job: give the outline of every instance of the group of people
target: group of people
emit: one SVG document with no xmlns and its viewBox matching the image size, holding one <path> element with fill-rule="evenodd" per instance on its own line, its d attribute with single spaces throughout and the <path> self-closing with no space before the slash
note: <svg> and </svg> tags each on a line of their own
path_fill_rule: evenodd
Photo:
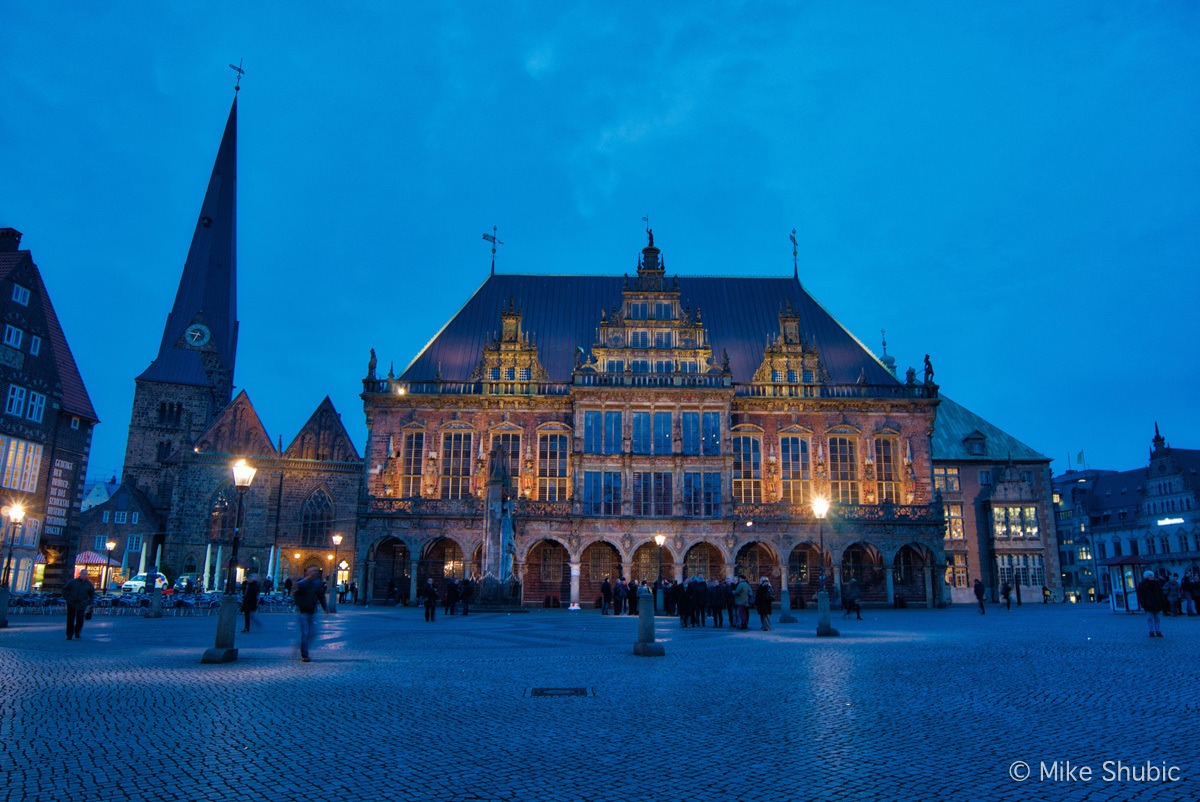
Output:
<svg viewBox="0 0 1200 802">
<path fill-rule="evenodd" d="M 426 578 L 425 584 L 417 590 L 417 599 L 424 602 L 425 622 L 435 622 L 437 605 L 440 599 L 444 600 L 444 615 L 456 615 L 460 604 L 463 616 L 469 615 L 470 603 L 474 600 L 477 584 L 472 577 L 465 577 L 460 579 L 446 578 L 443 592 L 439 594 L 437 586 L 432 578 Z"/>
<path fill-rule="evenodd" d="M 744 576 L 740 575 L 725 581 L 714 579 L 707 581 L 701 576 L 695 575 L 681 582 L 665 580 L 652 586 L 652 592 L 662 591 L 665 616 L 679 616 L 681 627 L 706 627 L 711 617 L 713 627 L 728 627 L 745 630 L 749 627 L 749 610 L 752 604 L 759 616 L 761 630 L 771 630 L 770 618 L 775 597 L 774 590 L 767 577 L 762 577 L 758 586 L 753 589 Z M 614 584 L 606 575 L 601 584 L 600 608 L 602 615 L 620 615 L 626 612 L 630 615 L 638 615 L 637 593 L 639 586 L 635 579 L 628 581 L 621 575 Z"/>
<path fill-rule="evenodd" d="M 1151 570 L 1145 571 L 1142 580 L 1136 588 L 1138 603 L 1142 610 L 1146 612 L 1150 638 L 1162 638 L 1161 618 L 1173 616 L 1197 616 L 1197 603 L 1200 599 L 1200 571 L 1193 569 L 1186 571 L 1181 581 L 1178 573 L 1170 574 L 1164 569 L 1160 569 L 1157 573 Z"/>
</svg>

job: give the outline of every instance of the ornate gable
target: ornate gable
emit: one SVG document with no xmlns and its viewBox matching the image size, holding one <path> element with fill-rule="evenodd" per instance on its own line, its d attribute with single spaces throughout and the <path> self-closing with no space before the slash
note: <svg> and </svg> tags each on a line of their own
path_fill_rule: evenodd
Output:
<svg viewBox="0 0 1200 802">
<path fill-rule="evenodd" d="M 326 396 L 283 454 L 285 458 L 295 459 L 316 460 L 341 462 L 356 461 L 360 458 L 330 398 Z"/>
<path fill-rule="evenodd" d="M 234 454 L 241 456 L 277 456 L 277 451 L 244 389 L 227 405 L 198 440 L 196 447 L 198 451 Z"/>
<path fill-rule="evenodd" d="M 721 365 L 717 366 L 700 311 L 681 306 L 681 294 L 677 278 L 669 282 L 665 277 L 665 263 L 660 260 L 661 251 L 654 244 L 652 230 L 646 229 L 650 241 L 638 263 L 636 280 L 626 276 L 620 305 L 600 312 L 600 322 L 589 360 L 576 365 L 576 371 L 600 374 L 651 374 L 670 376 L 674 374 L 729 374 L 728 358 L 724 357 Z"/>
<path fill-rule="evenodd" d="M 828 381 L 828 374 L 821 361 L 819 351 L 816 347 L 805 342 L 800 333 L 800 315 L 793 309 L 789 299 L 779 313 L 780 333 L 765 348 L 762 362 L 752 378 L 752 384 L 773 386 L 789 395 L 804 395 L 816 393 L 812 386 Z"/>
<path fill-rule="evenodd" d="M 510 297 L 508 307 L 501 311 L 501 334 L 484 345 L 480 360 L 470 377 L 472 381 L 482 381 L 488 386 L 508 382 L 542 382 L 548 380 L 548 374 L 540 362 L 537 348 L 527 332 L 522 331 L 522 310 L 516 307 L 514 300 Z M 490 391 L 486 386 L 485 393 Z"/>
</svg>

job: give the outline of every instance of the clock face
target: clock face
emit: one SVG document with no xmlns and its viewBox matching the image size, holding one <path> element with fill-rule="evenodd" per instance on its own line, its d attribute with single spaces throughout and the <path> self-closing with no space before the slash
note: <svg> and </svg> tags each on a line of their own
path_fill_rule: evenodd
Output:
<svg viewBox="0 0 1200 802">
<path fill-rule="evenodd" d="M 188 344 L 197 348 L 202 347 L 208 343 L 211 337 L 209 329 L 204 324 L 196 323 L 188 327 L 185 332 L 185 339 Z"/>
</svg>

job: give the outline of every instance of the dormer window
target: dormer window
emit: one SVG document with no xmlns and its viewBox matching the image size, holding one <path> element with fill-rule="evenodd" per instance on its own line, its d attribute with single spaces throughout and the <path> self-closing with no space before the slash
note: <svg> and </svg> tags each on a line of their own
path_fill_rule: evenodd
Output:
<svg viewBox="0 0 1200 802">
<path fill-rule="evenodd" d="M 986 455 L 986 440 L 982 435 L 977 432 L 964 440 L 964 442 L 968 455 L 979 456 Z"/>
</svg>

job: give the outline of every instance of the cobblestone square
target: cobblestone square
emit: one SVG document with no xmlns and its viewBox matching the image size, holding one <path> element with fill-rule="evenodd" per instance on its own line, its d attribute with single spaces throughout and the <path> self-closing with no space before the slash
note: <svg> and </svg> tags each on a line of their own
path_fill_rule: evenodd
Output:
<svg viewBox="0 0 1200 802">
<path fill-rule="evenodd" d="M 285 614 L 263 615 L 264 629 L 238 637 L 239 661 L 218 667 L 198 663 L 215 632 L 216 617 L 146 619 L 99 616 L 85 626 L 82 641 L 65 641 L 62 616 L 17 615 L 0 635 L 0 766 L 3 800 L 286 800 L 295 799 L 560 800 L 1056 799 L 1182 800 L 1196 798 L 1199 619 L 1166 618 L 1164 639 L 1149 639 L 1142 616 L 1113 615 L 1104 607 L 1033 604 L 1018 609 L 868 610 L 862 622 L 833 617 L 843 637 L 817 640 L 813 610 L 769 632 L 679 628 L 675 619 L 658 618 L 657 633 L 665 658 L 635 658 L 636 620 L 562 611 L 444 616 L 427 625 L 416 608 L 341 608 L 324 620 L 312 664 L 298 661 L 295 621 Z M 534 688 L 586 688 L 586 696 L 531 695 Z M 1142 781 L 1147 765 L 1166 768 L 1177 781 Z"/>
</svg>

